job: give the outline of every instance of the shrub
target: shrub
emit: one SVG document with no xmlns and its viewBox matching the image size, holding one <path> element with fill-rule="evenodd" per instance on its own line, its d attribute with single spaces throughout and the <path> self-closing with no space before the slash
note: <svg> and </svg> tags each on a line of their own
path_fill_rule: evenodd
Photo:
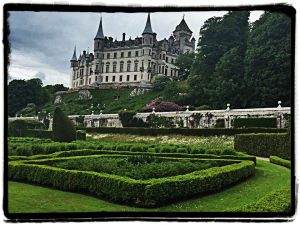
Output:
<svg viewBox="0 0 300 225">
<path fill-rule="evenodd" d="M 223 119 L 217 119 L 216 122 L 215 128 L 225 128 L 225 120 Z"/>
<path fill-rule="evenodd" d="M 273 213 L 290 213 L 291 211 L 291 190 L 288 188 L 283 188 L 285 189 L 281 189 L 273 191 L 257 201 L 257 202 L 241 207 L 230 210 L 232 212 L 245 212 L 250 213 L 254 212 Z"/>
<path fill-rule="evenodd" d="M 196 171 L 188 174 L 169 177 L 142 181 L 110 174 L 100 173 L 90 171 L 68 170 L 46 166 L 37 164 L 46 160 L 35 160 L 22 163 L 24 161 L 13 161 L 8 163 L 8 178 L 13 180 L 36 183 L 36 184 L 45 185 L 67 191 L 74 191 L 88 193 L 111 200 L 111 201 L 137 205 L 137 206 L 152 207 L 168 203 L 175 200 L 184 199 L 195 195 L 219 191 L 233 184 L 245 179 L 254 174 L 255 169 L 254 162 L 246 161 L 221 167 L 211 168 L 204 170 L 200 173 Z"/>
<path fill-rule="evenodd" d="M 76 130 L 76 140 L 86 140 L 86 131 L 84 130 Z"/>
<path fill-rule="evenodd" d="M 73 124 L 70 120 L 62 111 L 58 106 L 55 110 L 53 120 L 53 139 L 54 141 L 65 142 L 70 142 L 74 140 L 76 140 L 76 132 L 75 128 Z"/>
<path fill-rule="evenodd" d="M 149 125 L 142 120 L 143 119 L 137 118 L 135 117 L 136 113 L 132 111 L 122 111 L 120 112 L 119 113 L 119 117 L 123 127 L 146 127 Z"/>
<path fill-rule="evenodd" d="M 289 144 L 289 135 L 286 133 L 277 134 L 261 133 L 256 134 L 239 134 L 234 137 L 234 147 L 236 150 L 244 152 L 248 154 L 257 156 L 266 157 L 270 157 L 270 155 L 275 155 L 285 159 L 290 159 L 291 153 L 291 147 Z"/>
<path fill-rule="evenodd" d="M 275 156 L 270 156 L 269 161 L 270 159 L 270 162 L 275 164 L 283 166 L 289 168 L 291 168 L 291 162 L 289 160 L 285 160 L 279 157 Z"/>
<path fill-rule="evenodd" d="M 277 127 L 277 118 L 275 117 L 264 117 L 266 118 L 258 117 L 249 117 L 247 118 L 235 118 L 234 121 L 234 127 L 237 128 L 257 127 L 275 128 Z"/>
<path fill-rule="evenodd" d="M 8 136 L 24 136 L 24 133 L 29 129 L 41 129 L 45 128 L 45 125 L 43 123 L 36 120 L 30 119 L 17 119 L 13 121 L 8 123 Z"/>
<path fill-rule="evenodd" d="M 98 128 L 85 128 L 86 132 L 101 133 L 116 133 L 127 134 L 150 135 L 161 135 L 178 134 L 182 135 L 203 136 L 226 135 L 232 135 L 246 133 L 281 133 L 286 132 L 286 129 L 268 128 L 233 128 L 229 129 L 221 128 L 213 128 L 199 129 L 177 128 L 144 128 L 138 127 L 140 128 L 134 127 L 123 128 L 105 127 Z"/>
</svg>

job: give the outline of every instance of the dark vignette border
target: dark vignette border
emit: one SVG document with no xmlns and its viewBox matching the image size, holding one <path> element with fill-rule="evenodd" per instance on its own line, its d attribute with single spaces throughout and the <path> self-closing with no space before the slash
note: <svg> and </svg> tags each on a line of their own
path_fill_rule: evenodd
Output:
<svg viewBox="0 0 300 225">
<path fill-rule="evenodd" d="M 295 172 L 295 113 L 295 26 L 295 22 L 296 10 L 291 6 L 284 4 L 249 6 L 232 6 L 200 7 L 191 6 L 187 7 L 174 6 L 156 7 L 128 6 L 83 5 L 28 4 L 5 4 L 3 9 L 3 29 L 4 59 L 4 139 L 4 157 L 3 202 L 3 208 L 7 221 L 16 222 L 68 221 L 78 222 L 85 221 L 133 221 L 137 220 L 144 221 L 210 221 L 229 222 L 234 221 L 249 222 L 253 221 L 258 222 L 280 222 L 293 220 L 296 208 L 295 197 L 296 199 L 295 184 L 296 177 Z M 146 12 L 169 12 L 192 11 L 220 11 L 222 10 L 227 11 L 258 10 L 278 11 L 287 14 L 291 19 L 291 72 L 292 76 L 291 83 L 291 126 L 292 134 L 291 139 L 292 143 L 291 168 L 291 190 L 292 208 L 290 213 L 241 213 L 219 212 L 203 213 L 205 212 L 104 212 L 82 213 L 9 213 L 8 208 L 8 149 L 7 142 L 8 112 L 7 110 L 8 102 L 7 84 L 10 48 L 8 39 L 9 33 L 9 25 L 8 23 L 9 11 L 31 11 L 81 12 L 125 12 L 129 13 Z"/>
</svg>

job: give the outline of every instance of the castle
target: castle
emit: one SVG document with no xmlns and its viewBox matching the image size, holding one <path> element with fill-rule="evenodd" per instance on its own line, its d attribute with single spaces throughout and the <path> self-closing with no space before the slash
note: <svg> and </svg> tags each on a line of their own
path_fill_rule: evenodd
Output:
<svg viewBox="0 0 300 225">
<path fill-rule="evenodd" d="M 70 88 L 76 88 L 90 86 L 101 84 L 126 84 L 130 85 L 149 84 L 158 76 L 166 76 L 173 78 L 178 76 L 178 72 L 174 63 L 177 56 L 187 52 L 194 52 L 195 46 L 195 39 L 192 35 L 192 32 L 187 25 L 183 17 L 180 23 L 176 27 L 172 34 L 169 38 L 158 41 L 156 38 L 156 33 L 152 30 L 150 14 L 148 15 L 145 27 L 141 37 L 126 40 L 124 32 L 122 41 L 113 40 L 113 38 L 104 36 L 102 24 L 102 18 L 101 16 L 98 30 L 94 40 L 94 54 L 84 50 L 77 59 L 76 52 L 76 46 L 71 61 L 71 79 Z"/>
</svg>

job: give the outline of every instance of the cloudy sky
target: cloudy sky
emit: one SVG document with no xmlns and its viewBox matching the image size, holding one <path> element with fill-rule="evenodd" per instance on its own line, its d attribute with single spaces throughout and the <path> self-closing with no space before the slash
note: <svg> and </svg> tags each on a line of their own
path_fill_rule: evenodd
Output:
<svg viewBox="0 0 300 225">
<path fill-rule="evenodd" d="M 76 43 L 77 49 L 77 58 L 82 50 L 93 50 L 93 40 L 96 34 L 99 24 L 100 13 L 68 12 L 14 12 L 12 11 L 8 20 L 9 22 L 10 33 L 9 38 L 11 49 L 9 72 L 10 79 L 28 79 L 36 77 L 40 78 L 44 84 L 52 84 L 61 83 L 69 87 L 69 81 L 70 61 Z M 151 13 L 152 30 L 157 33 L 158 40 L 169 37 L 175 28 L 180 22 L 184 13 L 186 22 L 192 31 L 194 36 L 198 41 L 200 28 L 208 18 L 215 16 L 221 16 L 228 12 L 222 11 L 211 11 L 207 12 L 165 12 Z M 122 33 L 126 32 L 126 39 L 141 36 L 146 22 L 147 13 L 102 13 L 104 36 L 110 36 L 118 40 L 122 40 Z M 263 11 L 252 11 L 250 18 L 251 22 L 257 20 Z"/>
</svg>

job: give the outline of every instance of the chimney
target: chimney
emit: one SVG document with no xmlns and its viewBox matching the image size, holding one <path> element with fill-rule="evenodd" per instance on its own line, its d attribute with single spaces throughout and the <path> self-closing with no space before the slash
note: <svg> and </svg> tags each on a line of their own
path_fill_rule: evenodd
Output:
<svg viewBox="0 0 300 225">
<path fill-rule="evenodd" d="M 123 36 L 122 41 L 125 41 L 125 35 L 127 34 L 123 33 L 122 36 L 122 38 Z"/>
</svg>

